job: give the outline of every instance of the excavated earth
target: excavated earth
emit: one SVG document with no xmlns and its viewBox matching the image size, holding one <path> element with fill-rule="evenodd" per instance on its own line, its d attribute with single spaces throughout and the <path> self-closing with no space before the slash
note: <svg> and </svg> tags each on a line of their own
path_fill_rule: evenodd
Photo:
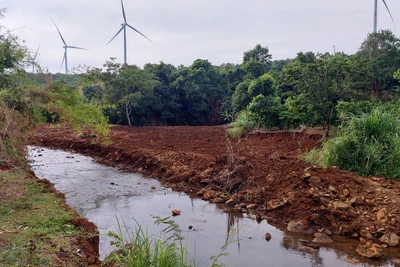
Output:
<svg viewBox="0 0 400 267">
<path fill-rule="evenodd" d="M 375 252 L 389 250 L 396 255 L 400 255 L 400 248 L 396 241 L 396 234 L 400 236 L 400 182 L 377 177 L 360 177 L 353 173 L 341 170 L 335 167 L 325 169 L 305 163 L 301 158 L 302 153 L 320 145 L 322 134 L 290 131 L 270 132 L 256 132 L 237 139 L 228 138 L 225 126 L 213 127 L 137 127 L 115 126 L 111 127 L 111 144 L 105 145 L 98 141 L 96 137 L 84 132 L 79 136 L 72 128 L 56 128 L 48 126 L 40 126 L 32 135 L 30 139 L 31 144 L 63 149 L 71 150 L 95 157 L 98 161 L 156 178 L 166 186 L 191 194 L 195 194 L 204 199 L 216 203 L 224 202 L 260 221 L 265 219 L 272 223 L 288 225 L 290 231 L 315 233 L 324 232 L 331 236 L 339 235 L 362 240 L 358 249 L 359 254 L 370 257 L 379 257 Z"/>
</svg>

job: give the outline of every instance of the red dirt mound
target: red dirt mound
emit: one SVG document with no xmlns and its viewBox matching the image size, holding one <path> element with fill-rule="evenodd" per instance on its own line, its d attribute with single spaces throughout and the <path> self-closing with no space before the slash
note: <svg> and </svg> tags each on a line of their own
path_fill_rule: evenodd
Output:
<svg viewBox="0 0 400 267">
<path fill-rule="evenodd" d="M 305 227 L 310 227 L 315 231 L 323 229 L 327 232 L 356 238 L 363 237 L 379 243 L 379 239 L 386 233 L 396 233 L 400 236 L 400 182 L 374 177 L 365 178 L 336 168 L 325 169 L 307 164 L 299 158 L 300 154 L 310 150 L 320 144 L 321 135 L 298 132 L 260 132 L 251 134 L 239 139 L 228 138 L 225 127 L 135 127 L 113 126 L 111 132 L 112 145 L 103 145 L 97 142 L 94 137 L 78 137 L 71 128 L 53 128 L 41 126 L 31 137 L 32 144 L 77 151 L 95 157 L 100 161 L 110 163 L 119 167 L 159 179 L 164 185 L 189 193 L 196 193 L 205 200 L 223 199 L 240 211 L 254 214 L 258 220 L 267 219 L 274 222 L 286 224 L 292 221 L 303 221 Z"/>
</svg>

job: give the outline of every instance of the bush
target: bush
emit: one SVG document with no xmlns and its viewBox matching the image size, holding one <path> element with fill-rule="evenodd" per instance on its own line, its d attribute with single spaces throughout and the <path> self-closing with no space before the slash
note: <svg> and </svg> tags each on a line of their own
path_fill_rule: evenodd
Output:
<svg viewBox="0 0 400 267">
<path fill-rule="evenodd" d="M 382 107 L 377 107 L 370 114 L 366 114 L 359 117 L 353 117 L 338 136 L 325 142 L 322 149 L 318 153 L 314 152 L 305 158 L 312 161 L 319 157 L 321 163 L 324 167 L 337 166 L 340 168 L 356 172 L 361 175 L 377 175 L 395 179 L 400 179 L 400 143 L 400 122 L 398 112 Z M 320 153 L 320 158 L 317 154 Z"/>
<path fill-rule="evenodd" d="M 255 121 L 252 120 L 249 116 L 247 111 L 241 111 L 238 115 L 235 121 L 231 123 L 232 128 L 228 130 L 229 134 L 233 137 L 235 138 L 239 137 L 245 133 L 251 132 L 255 127 L 256 125 Z"/>
</svg>

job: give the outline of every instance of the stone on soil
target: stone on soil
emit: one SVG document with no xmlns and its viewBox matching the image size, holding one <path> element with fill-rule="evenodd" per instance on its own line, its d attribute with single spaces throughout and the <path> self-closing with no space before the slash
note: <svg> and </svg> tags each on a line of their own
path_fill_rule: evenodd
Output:
<svg viewBox="0 0 400 267">
<path fill-rule="evenodd" d="M 368 241 L 362 240 L 358 246 L 356 250 L 356 251 L 360 256 L 370 258 L 380 258 L 382 255 L 382 248 L 380 245 L 376 244 L 371 241 Z"/>
<path fill-rule="evenodd" d="M 306 226 L 305 225 L 301 220 L 297 221 L 290 221 L 287 227 L 288 231 L 292 232 L 303 233 L 312 233 L 312 230 Z"/>
<path fill-rule="evenodd" d="M 343 202 L 339 201 L 335 201 L 333 204 L 333 205 L 336 211 L 337 210 L 345 210 L 349 209 L 350 206 L 347 204 Z"/>
<path fill-rule="evenodd" d="M 389 233 L 384 235 L 380 238 L 380 240 L 381 242 L 389 245 L 390 246 L 394 247 L 398 246 L 399 242 L 400 242 L 400 238 L 397 234 L 393 233 Z"/>
<path fill-rule="evenodd" d="M 313 243 L 320 244 L 327 244 L 335 242 L 326 234 L 324 233 L 317 233 L 316 232 L 315 237 L 312 241 Z"/>
<path fill-rule="evenodd" d="M 379 210 L 377 214 L 377 218 L 378 222 L 383 223 L 389 222 L 388 221 L 388 213 L 386 208 L 382 208 L 384 209 Z"/>
</svg>

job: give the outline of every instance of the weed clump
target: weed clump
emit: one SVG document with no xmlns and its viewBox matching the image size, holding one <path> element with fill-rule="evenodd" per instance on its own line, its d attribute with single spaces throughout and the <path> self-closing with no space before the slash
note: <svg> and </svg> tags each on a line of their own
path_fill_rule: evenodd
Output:
<svg viewBox="0 0 400 267">
<path fill-rule="evenodd" d="M 343 128 L 340 134 L 336 137 L 325 142 L 321 150 L 315 150 L 306 156 L 306 161 L 317 163 L 324 167 L 337 166 L 342 169 L 353 171 L 361 175 L 376 175 L 394 179 L 400 179 L 400 165 L 397 163 L 400 162 L 400 120 L 396 111 L 386 109 L 379 107 L 374 109 L 371 113 L 363 115 L 359 117 L 353 117 Z"/>
</svg>

